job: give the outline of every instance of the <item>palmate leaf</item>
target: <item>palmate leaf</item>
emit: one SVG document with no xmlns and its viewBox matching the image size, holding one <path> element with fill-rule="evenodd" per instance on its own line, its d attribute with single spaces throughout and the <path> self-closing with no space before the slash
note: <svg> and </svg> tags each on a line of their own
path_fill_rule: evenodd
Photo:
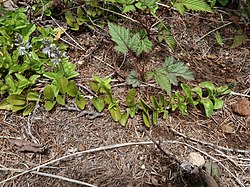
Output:
<svg viewBox="0 0 250 187">
<path fill-rule="evenodd" d="M 167 73 L 168 78 L 171 84 L 175 85 L 179 84 L 178 83 L 177 77 L 181 77 L 187 80 L 193 80 L 194 78 L 191 70 L 188 69 L 188 66 L 181 62 L 175 62 L 174 58 L 172 57 L 168 57 L 167 59 L 166 57 L 163 67 L 164 69 Z"/>
<path fill-rule="evenodd" d="M 207 3 L 203 0 L 177 0 L 173 5 L 180 13 L 181 14 L 183 15 L 184 14 L 186 9 L 189 10 L 200 11 L 204 11 L 212 13 L 213 12 L 212 10 Z"/>
</svg>

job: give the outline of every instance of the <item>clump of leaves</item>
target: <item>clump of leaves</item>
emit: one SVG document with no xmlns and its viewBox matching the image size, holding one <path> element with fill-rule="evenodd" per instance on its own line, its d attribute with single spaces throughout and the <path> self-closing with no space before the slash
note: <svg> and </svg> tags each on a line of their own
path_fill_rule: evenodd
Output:
<svg viewBox="0 0 250 187">
<path fill-rule="evenodd" d="M 70 96 L 72 89 L 70 89 L 70 84 L 74 84 L 74 80 L 68 80 L 80 75 L 75 71 L 76 66 L 68 61 L 67 56 L 65 51 L 67 46 L 60 44 L 53 38 L 53 34 L 56 34 L 56 29 L 37 27 L 27 19 L 26 10 L 22 8 L 18 8 L 15 12 L 11 11 L 6 11 L 4 15 L 0 19 L 0 93 L 4 98 L 0 104 L 0 109 L 16 111 L 23 110 L 23 114 L 27 115 L 33 110 L 36 103 L 44 101 L 36 90 L 44 90 L 45 106 L 46 110 L 50 110 L 55 106 L 54 98 L 60 104 L 65 104 L 65 92 Z M 35 89 L 37 84 L 37 79 L 49 78 L 53 85 L 45 87 L 45 84 L 40 85 L 38 89 Z M 76 102 L 79 108 L 84 108 L 82 96 L 78 94 L 73 94 L 76 98 Z M 62 90 L 62 86 L 66 86 L 69 90 L 66 91 Z"/>
</svg>

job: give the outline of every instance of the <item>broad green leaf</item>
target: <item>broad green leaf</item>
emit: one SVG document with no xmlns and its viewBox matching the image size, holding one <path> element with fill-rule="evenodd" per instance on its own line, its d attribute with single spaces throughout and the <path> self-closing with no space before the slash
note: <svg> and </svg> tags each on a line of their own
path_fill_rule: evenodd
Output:
<svg viewBox="0 0 250 187">
<path fill-rule="evenodd" d="M 29 24 L 23 29 L 22 30 L 23 42 L 26 43 L 29 41 L 29 37 L 36 29 L 36 28 L 35 24 L 29 23 L 31 24 Z"/>
<path fill-rule="evenodd" d="M 135 11 L 136 9 L 134 5 L 128 5 L 123 8 L 123 13 L 126 13 L 131 11 Z"/>
<path fill-rule="evenodd" d="M 94 82 L 90 81 L 89 83 L 90 87 L 93 92 L 98 93 L 99 89 L 98 88 L 98 84 Z"/>
<path fill-rule="evenodd" d="M 12 112 L 16 112 L 24 109 L 25 108 L 27 107 L 24 105 L 13 105 L 12 110 Z"/>
<path fill-rule="evenodd" d="M 37 91 L 32 90 L 28 90 L 26 97 L 26 100 L 29 101 L 39 101 L 39 95 Z"/>
<path fill-rule="evenodd" d="M 129 114 L 131 118 L 134 118 L 136 113 L 138 109 L 138 104 L 133 105 L 135 106 L 129 107 Z"/>
<path fill-rule="evenodd" d="M 13 105 L 10 104 L 7 100 L 8 99 L 5 99 L 1 101 L 0 104 L 0 109 L 3 110 L 12 110 L 13 106 Z"/>
<path fill-rule="evenodd" d="M 178 104 L 180 104 L 184 103 L 185 99 L 185 97 L 178 92 L 175 92 L 175 94 L 178 100 Z"/>
<path fill-rule="evenodd" d="M 141 98 L 138 102 L 138 103 L 141 107 L 143 111 L 147 114 L 150 113 L 148 112 L 152 110 L 150 106 L 148 106 Z"/>
<path fill-rule="evenodd" d="M 74 80 L 70 80 L 72 81 L 69 81 L 67 89 L 67 94 L 72 97 L 76 97 L 78 94 L 78 89 L 76 85 Z"/>
<path fill-rule="evenodd" d="M 92 103 L 98 112 L 102 112 L 104 108 L 105 104 L 104 103 L 104 99 L 100 97 L 96 98 L 93 98 L 91 99 Z"/>
<path fill-rule="evenodd" d="M 174 37 L 171 33 L 170 28 L 166 26 L 162 23 L 160 23 L 159 25 L 158 23 L 158 27 L 157 25 L 159 31 L 158 32 L 158 38 L 159 42 L 162 42 L 164 40 L 166 44 L 170 47 L 171 50 L 174 50 L 176 46 L 176 41 Z"/>
<path fill-rule="evenodd" d="M 183 90 L 185 93 L 186 97 L 185 102 L 189 104 L 196 105 L 198 104 L 198 102 L 193 100 L 191 89 L 187 84 L 182 83 L 181 86 Z"/>
<path fill-rule="evenodd" d="M 56 98 L 56 102 L 61 105 L 64 106 L 65 104 L 65 95 L 57 95 Z"/>
<path fill-rule="evenodd" d="M 86 103 L 85 99 L 84 99 L 83 95 L 79 95 L 81 96 L 76 97 L 76 104 L 79 109 L 84 110 Z"/>
<path fill-rule="evenodd" d="M 200 102 L 204 107 L 205 113 L 207 117 L 211 117 L 212 114 L 214 109 L 213 104 L 213 103 L 210 99 L 206 98 L 202 98 Z"/>
<path fill-rule="evenodd" d="M 216 88 L 216 96 L 224 95 L 229 94 L 231 93 L 231 89 L 228 89 L 230 88 L 226 85 L 227 86 L 221 86 Z"/>
<path fill-rule="evenodd" d="M 128 94 L 126 96 L 126 105 L 129 107 L 133 106 L 135 103 L 135 99 L 136 91 L 133 87 L 132 89 L 130 89 Z"/>
<path fill-rule="evenodd" d="M 151 51 L 152 49 L 152 42 L 147 38 L 149 37 L 145 37 L 145 38 L 140 40 L 136 53 L 137 57 L 138 56 L 143 52 L 146 52 L 147 53 Z"/>
<path fill-rule="evenodd" d="M 68 79 L 64 77 L 61 77 L 57 79 L 57 84 L 59 91 L 63 94 L 65 94 L 67 92 L 68 80 Z"/>
<path fill-rule="evenodd" d="M 39 79 L 40 75 L 33 75 L 29 78 L 30 86 L 31 86 L 35 84 L 38 77 Z"/>
<path fill-rule="evenodd" d="M 118 106 L 114 107 L 113 106 L 110 110 L 109 108 L 109 111 L 113 120 L 116 122 L 118 122 L 119 121 L 121 117 L 121 114 L 120 107 Z"/>
<path fill-rule="evenodd" d="M 43 91 L 43 94 L 46 100 L 53 101 L 55 96 L 51 85 L 49 85 L 45 87 Z"/>
<path fill-rule="evenodd" d="M 56 103 L 56 101 L 45 101 L 45 105 L 44 106 L 46 110 L 47 111 L 51 111 L 54 107 Z"/>
<path fill-rule="evenodd" d="M 23 112 L 23 116 L 27 116 L 28 115 L 35 109 L 35 105 L 37 105 L 33 102 L 32 102 L 30 103 L 26 106 L 26 107 Z"/>
<path fill-rule="evenodd" d="M 22 95 L 12 94 L 7 97 L 7 102 L 12 105 L 19 105 L 17 106 L 25 105 L 26 103 L 26 101 L 25 96 Z"/>
<path fill-rule="evenodd" d="M 127 126 L 126 125 L 129 115 L 128 108 L 121 116 L 120 120 L 120 124 L 123 126 Z"/>
<path fill-rule="evenodd" d="M 222 102 L 224 101 L 218 98 L 213 97 L 215 98 L 213 98 L 214 103 L 214 107 L 212 107 L 216 110 L 217 110 L 223 107 L 224 102 Z"/>
<path fill-rule="evenodd" d="M 79 25 L 77 24 L 77 20 L 76 19 L 72 14 L 70 11 L 66 11 L 65 16 L 65 20 L 66 18 L 67 23 L 71 28 L 73 30 L 79 30 Z"/>
<path fill-rule="evenodd" d="M 191 92 L 195 92 L 198 96 L 200 100 L 202 97 L 202 91 L 201 87 L 197 86 L 191 89 L 193 91 Z"/>
<path fill-rule="evenodd" d="M 226 6 L 228 4 L 229 0 L 217 0 L 222 6 Z M 233 1 L 232 0 L 232 2 L 233 2 Z"/>
</svg>

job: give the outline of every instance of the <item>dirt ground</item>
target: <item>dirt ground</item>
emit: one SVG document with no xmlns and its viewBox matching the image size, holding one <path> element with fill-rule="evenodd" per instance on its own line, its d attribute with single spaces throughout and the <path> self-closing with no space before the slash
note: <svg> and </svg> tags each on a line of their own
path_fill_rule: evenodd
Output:
<svg viewBox="0 0 250 187">
<path fill-rule="evenodd" d="M 43 106 L 37 106 L 36 110 L 28 117 L 24 117 L 20 114 L 7 111 L 0 111 L 0 182 L 1 186 L 118 186 L 168 186 L 172 187 L 179 186 L 198 186 L 192 177 L 183 173 L 181 167 L 175 159 L 164 153 L 169 152 L 176 158 L 184 162 L 190 152 L 198 152 L 203 156 L 206 162 L 214 162 L 218 164 L 220 169 L 220 186 L 226 187 L 241 186 L 250 186 L 250 117 L 237 115 L 232 110 L 232 105 L 244 98 L 250 98 L 234 95 L 228 95 L 223 97 L 225 104 L 221 110 L 216 111 L 211 118 L 206 118 L 202 111 L 194 108 L 189 108 L 190 114 L 186 117 L 177 112 L 171 113 L 166 121 L 160 120 L 159 124 L 148 129 L 144 128 L 142 120 L 139 115 L 133 119 L 129 119 L 127 126 L 123 127 L 113 121 L 106 109 L 101 116 L 91 119 L 91 115 L 83 115 L 78 111 L 70 111 L 62 107 L 58 107 L 51 112 L 46 112 Z M 160 62 L 166 57 L 171 55 L 189 65 L 195 76 L 195 81 L 189 81 L 189 85 L 196 85 L 204 81 L 210 81 L 218 85 L 224 85 L 234 81 L 238 83 L 234 91 L 250 96 L 250 54 L 249 39 L 246 45 L 234 49 L 230 48 L 236 29 L 235 23 L 227 25 L 219 30 L 225 41 L 225 47 L 217 46 L 213 33 L 205 36 L 209 32 L 229 22 L 231 13 L 224 10 L 218 10 L 215 14 L 191 13 L 183 16 L 173 13 L 163 21 L 172 27 L 172 32 L 178 42 L 178 48 L 171 53 L 165 45 L 158 45 L 152 52 L 152 66 Z M 96 29 L 90 32 L 71 33 L 72 37 L 86 50 L 79 50 L 73 47 L 69 51 L 70 58 L 76 64 L 81 75 L 77 80 L 79 84 L 89 88 L 88 82 L 94 74 L 103 77 L 112 75 L 112 88 L 115 95 L 123 102 L 129 86 L 124 83 L 124 78 L 114 71 L 113 67 L 120 64 L 124 57 L 116 52 L 106 30 Z M 29 153 L 21 152 L 14 142 L 19 139 L 43 145 L 41 153 Z M 149 94 L 160 91 L 153 88 L 141 87 L 137 89 L 139 97 L 149 98 Z M 126 74 L 131 67 L 124 65 L 121 70 Z M 152 139 L 159 142 L 161 149 L 152 143 Z M 69 101 L 68 105 L 74 107 L 73 101 Z M 18 174 L 21 175 L 11 180 L 7 180 Z M 89 94 L 86 90 L 82 89 L 85 95 Z M 89 183 L 85 185 L 79 181 Z M 129 58 L 125 59 L 128 65 Z M 90 107 L 85 110 L 91 111 Z M 136 143 L 131 146 L 130 142 Z"/>
</svg>

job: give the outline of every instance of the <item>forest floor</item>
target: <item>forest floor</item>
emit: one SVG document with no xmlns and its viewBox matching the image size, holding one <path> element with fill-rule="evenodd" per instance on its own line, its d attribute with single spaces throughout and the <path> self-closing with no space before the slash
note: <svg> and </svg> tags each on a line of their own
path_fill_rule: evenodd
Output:
<svg viewBox="0 0 250 187">
<path fill-rule="evenodd" d="M 181 161 L 186 161 L 190 152 L 197 152 L 204 157 L 206 162 L 212 162 L 217 163 L 220 169 L 219 184 L 224 187 L 241 186 L 250 186 L 250 117 L 239 115 L 232 111 L 232 106 L 238 103 L 240 108 L 245 108 L 249 111 L 249 98 L 235 95 L 227 95 L 223 97 L 225 103 L 222 109 L 215 111 L 211 118 L 206 118 L 202 110 L 194 108 L 189 108 L 189 116 L 184 116 L 178 112 L 170 113 L 167 120 L 159 120 L 159 124 L 146 129 L 139 115 L 128 121 L 126 128 L 113 121 L 106 109 L 99 117 L 92 119 L 90 115 L 83 115 L 78 111 L 70 111 L 63 107 L 57 107 L 51 112 L 47 112 L 43 106 L 37 106 L 36 110 L 28 117 L 24 117 L 20 114 L 7 111 L 0 111 L 0 166 L 7 169 L 0 171 L 0 181 L 8 180 L 0 186 L 80 186 L 79 181 L 85 182 L 94 186 L 195 186 L 194 180 L 191 176 L 181 172 L 180 164 L 169 155 L 173 155 Z M 148 64 L 149 68 L 154 68 L 155 64 L 161 62 L 168 56 L 172 56 L 186 63 L 194 73 L 195 80 L 187 82 L 191 85 L 197 85 L 204 81 L 209 81 L 217 85 L 226 85 L 235 81 L 237 85 L 234 91 L 250 96 L 250 52 L 249 41 L 243 46 L 234 49 L 230 48 L 236 31 L 236 25 L 229 20 L 233 13 L 227 10 L 218 10 L 215 14 L 199 13 L 192 13 L 181 16 L 175 13 L 163 20 L 171 27 L 173 34 L 178 42 L 178 48 L 171 53 L 165 45 L 158 45 L 150 54 L 152 58 L 152 64 Z M 76 82 L 88 88 L 88 82 L 94 74 L 103 77 L 112 76 L 112 91 L 123 103 L 129 88 L 124 79 L 131 68 L 129 64 L 129 58 L 125 58 L 125 64 L 118 73 L 113 67 L 118 66 L 122 63 L 124 57 L 113 49 L 114 45 L 106 29 L 102 30 L 97 28 L 89 32 L 83 31 L 69 34 L 85 49 L 81 50 L 73 47 L 68 51 L 71 61 L 77 65 L 77 71 L 81 74 Z M 43 145 L 42 152 L 28 153 L 20 151 L 22 140 Z M 141 87 L 137 89 L 139 97 L 149 98 L 150 94 L 159 92 L 157 88 L 147 87 Z M 213 32 L 207 35 L 206 34 L 222 25 L 226 25 L 219 30 L 225 42 L 224 47 L 220 47 L 216 42 Z M 161 150 L 153 143 L 152 139 L 160 143 Z M 69 106 L 74 106 L 74 102 L 69 102 Z M 18 174 L 21 176 L 7 180 Z M 87 90 L 81 90 L 87 95 Z M 136 142 L 132 145 L 126 143 Z M 90 107 L 86 111 L 92 111 Z M 74 156 L 66 156 L 74 153 Z M 68 178 L 73 180 L 67 182 Z M 26 171 L 33 168 L 33 171 Z M 239 103 L 243 98 L 243 102 Z"/>
</svg>

